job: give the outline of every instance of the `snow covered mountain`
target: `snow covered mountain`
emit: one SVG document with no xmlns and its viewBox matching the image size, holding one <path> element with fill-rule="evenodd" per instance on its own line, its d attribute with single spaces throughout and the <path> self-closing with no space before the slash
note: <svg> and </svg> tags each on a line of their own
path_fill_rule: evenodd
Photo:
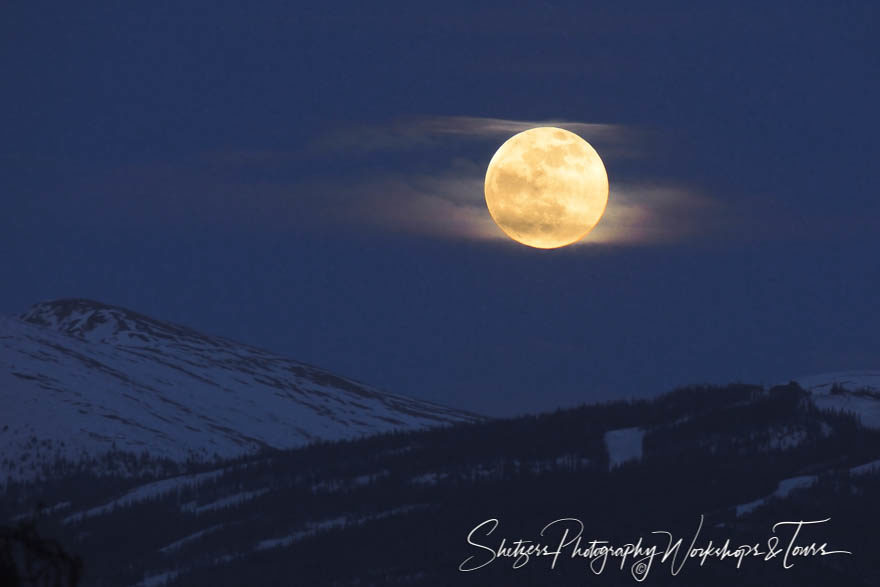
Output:
<svg viewBox="0 0 880 587">
<path fill-rule="evenodd" d="M 0 479 L 33 477 L 58 457 L 75 460 L 116 450 L 139 453 L 147 450 L 151 456 L 178 461 L 245 454 L 263 447 L 292 448 L 317 440 L 351 438 L 394 429 L 410 429 L 480 419 L 472 414 L 424 401 L 386 393 L 357 382 L 263 350 L 144 316 L 128 310 L 82 299 L 67 299 L 38 304 L 17 318 L 0 316 Z"/>
</svg>

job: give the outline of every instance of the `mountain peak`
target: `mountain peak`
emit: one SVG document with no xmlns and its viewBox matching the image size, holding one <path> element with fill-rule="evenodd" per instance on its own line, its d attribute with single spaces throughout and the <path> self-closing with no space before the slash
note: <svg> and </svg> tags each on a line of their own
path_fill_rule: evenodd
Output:
<svg viewBox="0 0 880 587">
<path fill-rule="evenodd" d="M 125 308 L 83 298 L 66 298 L 38 303 L 19 316 L 21 320 L 87 341 L 91 341 L 128 344 L 140 344 L 156 342 L 158 338 L 166 341 L 184 338 L 197 338 L 204 341 L 204 336 L 188 328 L 168 322 L 157 320 Z"/>
</svg>

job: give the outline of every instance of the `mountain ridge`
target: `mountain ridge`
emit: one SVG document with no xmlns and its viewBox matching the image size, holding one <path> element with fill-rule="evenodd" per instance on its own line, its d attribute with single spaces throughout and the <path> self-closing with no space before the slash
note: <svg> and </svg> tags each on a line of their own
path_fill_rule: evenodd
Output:
<svg viewBox="0 0 880 587">
<path fill-rule="evenodd" d="M 76 460 L 112 451 L 143 452 L 177 461 L 232 457 L 266 448 L 294 448 L 314 441 L 351 438 L 398 429 L 405 430 L 481 419 L 476 414 L 376 389 L 352 379 L 262 349 L 152 318 L 118 306 L 78 298 L 49 301 L 34 305 L 18 317 L 0 317 L 0 398 L 5 408 L 0 417 L 0 478 L 37 475 L 56 459 Z"/>
</svg>

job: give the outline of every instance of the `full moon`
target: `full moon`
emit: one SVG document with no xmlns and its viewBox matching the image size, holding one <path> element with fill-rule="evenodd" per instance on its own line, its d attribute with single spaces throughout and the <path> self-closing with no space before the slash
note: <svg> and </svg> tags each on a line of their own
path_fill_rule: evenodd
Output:
<svg viewBox="0 0 880 587">
<path fill-rule="evenodd" d="M 518 133 L 502 144 L 490 161 L 485 178 L 485 198 L 491 216 L 504 233 L 514 240 L 532 247 L 546 249 L 562 247 L 577 242 L 594 228 L 604 213 L 608 201 L 609 185 L 605 166 L 594 148 L 577 134 L 556 127 L 537 127 Z"/>
</svg>

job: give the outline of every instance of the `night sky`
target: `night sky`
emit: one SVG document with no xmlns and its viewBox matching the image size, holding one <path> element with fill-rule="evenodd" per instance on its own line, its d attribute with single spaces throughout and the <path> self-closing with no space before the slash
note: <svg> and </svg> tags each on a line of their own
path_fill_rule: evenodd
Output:
<svg viewBox="0 0 880 587">
<path fill-rule="evenodd" d="M 880 68 L 875 2 L 691 3 L 533 2 L 507 6 L 411 2 L 300 3 L 162 2 L 136 3 L 6 2 L 0 12 L 0 263 L 0 312 L 12 315 L 48 298 L 88 297 L 261 346 L 382 388 L 498 416 L 612 398 L 650 395 L 687 383 L 743 381 L 770 384 L 810 373 L 880 367 L 877 138 Z M 597 148 L 608 169 L 611 191 L 606 217 L 584 243 L 558 250 L 534 250 L 505 239 L 485 210 L 481 178 L 498 145 L 519 130 L 547 122 L 573 129 Z"/>
</svg>

